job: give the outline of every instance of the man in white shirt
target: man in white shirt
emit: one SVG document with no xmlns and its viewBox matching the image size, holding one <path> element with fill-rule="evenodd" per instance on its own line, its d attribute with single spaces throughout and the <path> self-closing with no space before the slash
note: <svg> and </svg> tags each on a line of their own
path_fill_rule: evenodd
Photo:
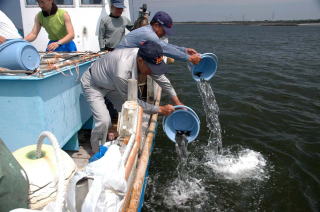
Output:
<svg viewBox="0 0 320 212">
<path fill-rule="evenodd" d="M 0 10 L 0 44 L 4 42 L 8 39 L 17 39 L 21 38 L 21 36 L 18 32 L 18 31 L 11 20 L 9 19 L 5 13 Z"/>
</svg>

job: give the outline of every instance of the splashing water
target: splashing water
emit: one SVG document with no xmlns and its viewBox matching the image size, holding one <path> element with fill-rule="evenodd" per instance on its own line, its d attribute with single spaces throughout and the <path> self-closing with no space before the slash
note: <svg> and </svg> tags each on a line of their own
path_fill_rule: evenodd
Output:
<svg viewBox="0 0 320 212">
<path fill-rule="evenodd" d="M 206 116 L 206 119 L 207 127 L 209 131 L 209 135 L 208 144 L 209 148 L 214 150 L 215 154 L 218 154 L 219 152 L 222 148 L 222 143 L 221 128 L 219 120 L 219 108 L 216 101 L 214 93 L 208 81 L 202 80 L 198 82 L 197 83 L 198 91 L 199 91 Z"/>
<path fill-rule="evenodd" d="M 188 140 L 187 141 L 188 132 L 177 131 L 175 138 L 176 143 L 175 144 L 177 155 L 179 158 L 179 162 L 177 168 L 177 173 L 178 177 L 173 180 L 168 186 L 165 190 L 166 195 L 164 199 L 165 204 L 170 208 L 180 209 L 184 210 L 191 209 L 199 210 L 204 202 L 205 198 L 207 197 L 205 188 L 202 184 L 202 181 L 192 176 L 194 166 L 189 166 L 192 165 L 188 163 L 188 157 L 189 155 L 187 150 Z M 190 201 L 192 203 L 190 206 Z"/>
<path fill-rule="evenodd" d="M 204 109 L 206 116 L 207 127 L 209 131 L 208 147 L 206 151 L 206 155 L 207 161 L 205 164 L 212 169 L 215 173 L 224 178 L 229 180 L 256 179 L 261 180 L 265 178 L 266 176 L 264 169 L 266 162 L 262 155 L 258 152 L 249 149 L 241 150 L 238 152 L 232 152 L 228 149 L 222 149 L 222 143 L 221 128 L 219 120 L 219 108 L 216 101 L 214 93 L 209 82 L 202 80 L 204 81 L 197 82 L 197 86 L 201 97 Z"/>
<path fill-rule="evenodd" d="M 179 162 L 177 168 L 178 177 L 168 184 L 165 189 L 161 193 L 165 194 L 164 203 L 170 208 L 176 210 L 187 210 L 200 211 L 206 207 L 206 202 L 209 198 L 215 197 L 215 194 L 209 194 L 206 188 L 205 183 L 197 174 L 196 169 L 213 172 L 215 177 L 230 180 L 233 182 L 240 182 L 253 179 L 260 182 L 269 177 L 265 168 L 267 163 L 261 153 L 248 149 L 230 147 L 222 149 L 222 141 L 221 128 L 219 120 L 219 108 L 216 101 L 214 93 L 208 81 L 199 81 L 197 85 L 202 101 L 204 111 L 205 111 L 207 127 L 209 132 L 208 145 L 205 147 L 199 147 L 201 151 L 205 153 L 204 161 L 200 162 L 196 157 L 188 154 L 187 149 L 187 143 L 186 134 L 182 132 L 177 132 L 176 137 L 176 151 L 179 158 Z M 255 187 L 257 190 L 259 187 Z"/>
<path fill-rule="evenodd" d="M 254 179 L 260 181 L 268 178 L 268 174 L 266 172 L 265 167 L 267 163 L 263 157 L 261 153 L 248 149 L 244 149 L 233 151 L 230 149 L 224 149 L 221 154 L 216 155 L 212 154 L 208 151 L 206 155 L 207 159 L 206 166 L 212 169 L 213 172 L 219 177 L 230 180 L 237 181 L 241 181 L 249 179 Z"/>
<path fill-rule="evenodd" d="M 175 207 L 180 209 L 185 208 L 189 208 L 190 210 L 190 204 L 188 207 L 188 202 L 190 202 L 190 200 L 194 200 L 194 205 L 200 204 L 205 202 L 207 197 L 205 188 L 202 184 L 202 181 L 198 179 L 189 176 L 189 177 L 184 180 L 178 179 L 180 178 L 175 179 L 167 189 L 166 193 L 168 194 L 164 199 L 165 204 L 170 207 Z"/>
</svg>

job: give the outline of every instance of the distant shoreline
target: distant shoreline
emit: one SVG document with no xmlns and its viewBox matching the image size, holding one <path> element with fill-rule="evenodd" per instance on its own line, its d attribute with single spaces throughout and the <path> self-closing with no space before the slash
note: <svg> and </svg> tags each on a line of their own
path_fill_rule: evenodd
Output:
<svg viewBox="0 0 320 212">
<path fill-rule="evenodd" d="M 311 20 L 283 20 L 271 21 L 267 20 L 263 21 L 215 21 L 210 21 L 206 22 L 201 21 L 201 22 L 196 21 L 176 22 L 174 23 L 177 24 L 204 24 L 223 25 L 250 25 L 269 26 L 290 26 L 309 25 L 320 25 L 320 19 L 315 19 Z"/>
</svg>

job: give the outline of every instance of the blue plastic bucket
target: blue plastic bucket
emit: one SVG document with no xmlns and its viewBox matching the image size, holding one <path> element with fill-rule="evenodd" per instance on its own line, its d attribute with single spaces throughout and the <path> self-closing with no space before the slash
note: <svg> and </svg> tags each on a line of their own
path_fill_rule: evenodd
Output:
<svg viewBox="0 0 320 212">
<path fill-rule="evenodd" d="M 24 40 L 20 39 L 11 39 L 13 40 L 8 40 L 2 44 L 0 46 L 0 67 L 5 68 L 7 68 L 13 70 L 34 70 L 39 67 L 40 61 L 40 56 L 36 48 L 34 47 L 28 42 Z"/>
<path fill-rule="evenodd" d="M 108 149 L 108 147 L 103 145 L 100 145 L 99 147 L 99 151 L 94 154 L 90 159 L 89 157 L 89 163 L 94 162 L 94 161 L 98 160 L 104 156 Z"/>
<path fill-rule="evenodd" d="M 197 137 L 199 133 L 200 129 L 200 122 L 199 118 L 195 112 L 190 108 L 186 106 L 180 105 L 178 106 L 173 106 L 175 107 L 175 111 L 168 116 L 164 117 L 163 122 L 163 129 L 167 136 L 171 141 L 175 142 L 175 138 L 177 131 L 187 131 L 188 133 L 187 138 L 188 142 L 190 142 L 194 141 Z"/>
<path fill-rule="evenodd" d="M 191 63 L 188 63 L 188 67 L 192 74 L 192 76 L 195 81 L 199 81 L 202 79 L 209 81 L 215 74 L 218 66 L 218 59 L 216 55 L 212 53 L 203 53 L 205 54 L 201 54 L 201 62 L 200 60 L 199 64 L 195 65 Z"/>
</svg>

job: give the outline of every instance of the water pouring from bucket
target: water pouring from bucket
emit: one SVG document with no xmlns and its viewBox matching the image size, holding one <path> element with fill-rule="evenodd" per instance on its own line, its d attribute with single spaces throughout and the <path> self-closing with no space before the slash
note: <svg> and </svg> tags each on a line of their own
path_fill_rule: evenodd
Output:
<svg viewBox="0 0 320 212">
<path fill-rule="evenodd" d="M 171 114 L 163 119 L 163 129 L 169 139 L 175 143 L 178 155 L 182 158 L 187 158 L 187 144 L 194 141 L 197 137 L 199 133 L 200 129 L 200 120 L 196 113 L 190 108 L 186 106 L 182 105 L 177 105 L 179 106 L 175 106 L 175 111 Z"/>
<path fill-rule="evenodd" d="M 199 81 L 204 80 L 208 81 L 215 75 L 218 65 L 218 59 L 216 55 L 212 53 L 203 53 L 205 54 L 201 54 L 201 62 L 200 60 L 199 64 L 195 65 L 191 63 L 188 63 L 188 67 L 191 72 L 192 76 L 192 77 L 195 81 Z"/>
</svg>

